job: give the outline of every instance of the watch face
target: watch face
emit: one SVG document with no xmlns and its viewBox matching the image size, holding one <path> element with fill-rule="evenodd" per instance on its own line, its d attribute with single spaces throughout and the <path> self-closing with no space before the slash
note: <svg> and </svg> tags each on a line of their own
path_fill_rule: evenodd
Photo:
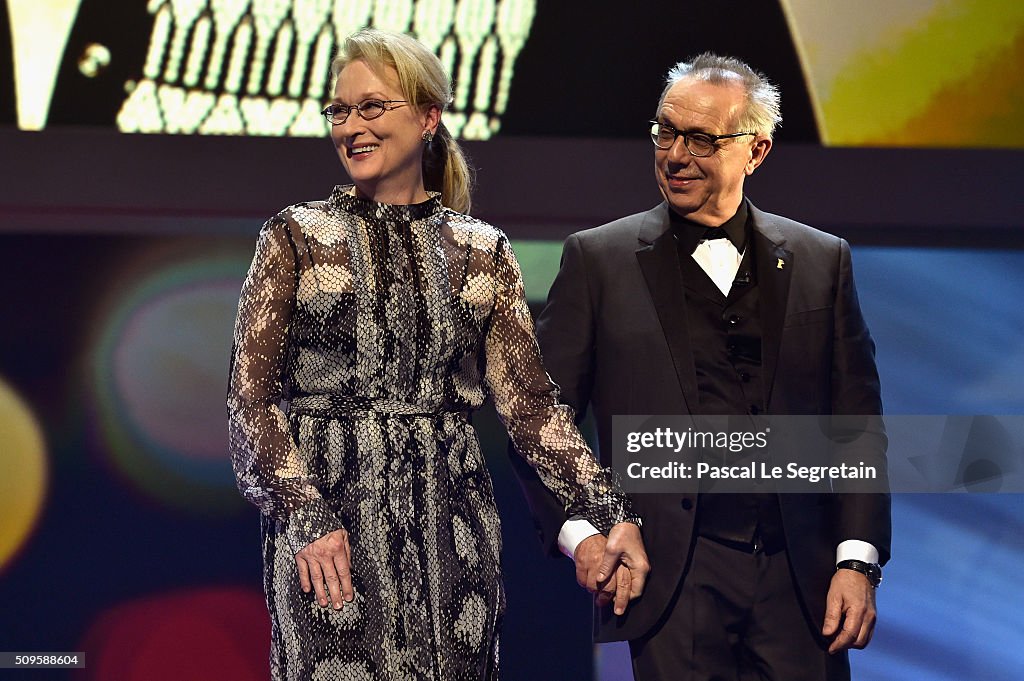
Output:
<svg viewBox="0 0 1024 681">
<path fill-rule="evenodd" d="M 882 579 L 881 571 L 880 567 L 876 564 L 869 565 L 869 571 L 868 576 L 873 586 L 877 587 L 880 583 Z"/>
<path fill-rule="evenodd" d="M 863 571 L 872 586 L 877 587 L 881 581 L 881 568 L 876 564 L 862 564 Z"/>
</svg>

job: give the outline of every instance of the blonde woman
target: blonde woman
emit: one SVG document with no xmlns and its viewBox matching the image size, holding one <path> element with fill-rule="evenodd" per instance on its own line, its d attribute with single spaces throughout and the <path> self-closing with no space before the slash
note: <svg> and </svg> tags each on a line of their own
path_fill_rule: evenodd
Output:
<svg viewBox="0 0 1024 681">
<path fill-rule="evenodd" d="M 628 500 L 593 458 L 543 368 L 524 296 L 520 270 L 504 233 L 468 215 L 471 178 L 462 152 L 441 121 L 451 97 L 451 83 L 437 57 L 409 36 L 368 30 L 350 36 L 334 63 L 335 99 L 324 111 L 337 152 L 354 184 L 336 187 L 327 200 L 292 205 L 264 224 L 242 293 L 235 330 L 228 402 L 231 455 L 241 492 L 261 509 L 266 594 L 272 621 L 271 675 L 276 679 L 432 679 L 443 681 L 497 678 L 498 636 L 505 603 L 500 572 L 500 529 L 490 480 L 469 415 L 490 393 L 515 445 L 572 514 L 586 519 L 610 536 L 601 578 L 615 590 L 618 609 L 641 592 L 648 562 Z"/>
</svg>

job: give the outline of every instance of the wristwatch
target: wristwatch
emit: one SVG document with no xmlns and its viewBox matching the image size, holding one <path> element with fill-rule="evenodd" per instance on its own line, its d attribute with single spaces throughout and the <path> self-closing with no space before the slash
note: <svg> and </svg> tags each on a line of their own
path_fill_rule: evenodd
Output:
<svg viewBox="0 0 1024 681">
<path fill-rule="evenodd" d="M 836 565 L 836 569 L 847 569 L 856 571 L 865 575 L 872 587 L 877 588 L 882 580 L 882 573 L 880 565 L 876 563 L 869 563 L 858 560 L 849 559 L 841 561 Z"/>
</svg>

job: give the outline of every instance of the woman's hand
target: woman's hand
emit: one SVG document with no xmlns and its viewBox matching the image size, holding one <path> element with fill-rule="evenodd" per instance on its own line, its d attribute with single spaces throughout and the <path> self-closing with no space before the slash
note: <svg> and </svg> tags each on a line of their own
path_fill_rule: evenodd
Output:
<svg viewBox="0 0 1024 681">
<path fill-rule="evenodd" d="M 624 614 L 628 602 L 639 597 L 642 593 L 650 567 L 638 525 L 623 522 L 613 526 L 607 540 L 597 576 L 598 585 L 603 592 L 610 592 L 614 587 L 614 612 L 618 615 Z M 604 600 L 599 593 L 599 601 Z"/>
<path fill-rule="evenodd" d="M 298 552 L 295 556 L 302 590 L 307 593 L 313 590 L 320 605 L 327 608 L 329 601 L 327 596 L 335 609 L 341 609 L 344 602 L 351 602 L 354 598 L 354 593 L 351 576 L 351 557 L 347 530 L 339 529 L 321 537 Z"/>
</svg>

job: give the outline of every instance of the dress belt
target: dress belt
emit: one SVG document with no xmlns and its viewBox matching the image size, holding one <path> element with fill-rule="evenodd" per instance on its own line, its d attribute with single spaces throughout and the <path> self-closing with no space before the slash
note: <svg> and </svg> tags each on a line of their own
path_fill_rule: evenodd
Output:
<svg viewBox="0 0 1024 681">
<path fill-rule="evenodd" d="M 440 408 L 432 410 L 423 406 L 387 398 L 370 398 L 331 394 L 301 395 L 292 399 L 288 406 L 287 413 L 332 419 L 346 419 L 372 417 L 399 418 L 427 418 L 434 419 L 450 415 L 460 417 L 468 423 L 471 412 Z"/>
</svg>

